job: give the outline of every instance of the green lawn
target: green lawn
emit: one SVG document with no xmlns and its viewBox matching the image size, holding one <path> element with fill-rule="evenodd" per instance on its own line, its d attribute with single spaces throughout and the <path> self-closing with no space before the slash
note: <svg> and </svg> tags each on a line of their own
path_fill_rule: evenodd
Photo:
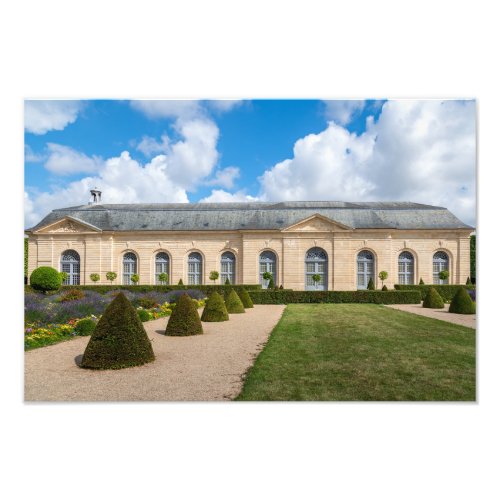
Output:
<svg viewBox="0 0 500 500">
<path fill-rule="evenodd" d="M 394 400 L 475 401 L 475 330 L 449 323 L 391 309 L 381 305 L 365 304 L 292 304 L 287 306 L 282 318 L 271 334 L 268 342 L 248 374 L 242 391 L 236 400 L 339 401 Z"/>
</svg>

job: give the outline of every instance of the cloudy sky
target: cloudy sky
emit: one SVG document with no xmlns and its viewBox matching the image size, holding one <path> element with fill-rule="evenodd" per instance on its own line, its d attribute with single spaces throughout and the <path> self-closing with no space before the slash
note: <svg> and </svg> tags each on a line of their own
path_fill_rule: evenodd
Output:
<svg viewBox="0 0 500 500">
<path fill-rule="evenodd" d="M 369 201 L 410 201 L 447 207 L 464 222 L 475 225 L 476 111 L 474 101 L 431 100 L 343 101 L 290 100 L 200 101 L 25 101 L 25 227 L 31 227 L 54 208 L 87 204 L 93 187 L 103 190 L 103 203 L 314 200 Z"/>
</svg>

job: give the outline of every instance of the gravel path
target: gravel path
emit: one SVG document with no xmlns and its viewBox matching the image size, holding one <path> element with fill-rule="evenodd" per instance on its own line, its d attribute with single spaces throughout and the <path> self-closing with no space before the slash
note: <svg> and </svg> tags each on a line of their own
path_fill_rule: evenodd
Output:
<svg viewBox="0 0 500 500">
<path fill-rule="evenodd" d="M 81 357 L 88 342 L 89 337 L 79 338 L 25 353 L 25 401 L 203 401 L 230 400 L 240 393 L 242 385 L 242 376 L 252 364 L 285 309 L 284 305 L 257 305 L 252 309 L 247 309 L 245 314 L 231 314 L 230 321 L 218 323 L 203 323 L 204 335 L 188 337 L 167 337 L 163 335 L 168 318 L 163 318 L 145 323 L 146 330 L 153 343 L 156 361 L 142 366 L 118 370 L 97 371 L 78 368 L 76 363 Z"/>
<path fill-rule="evenodd" d="M 386 306 L 399 310 L 446 321 L 471 328 L 476 328 L 476 314 L 468 315 L 452 313 L 448 313 L 449 304 L 445 304 L 445 309 L 435 309 L 423 308 L 421 304 L 395 304 Z"/>
</svg>

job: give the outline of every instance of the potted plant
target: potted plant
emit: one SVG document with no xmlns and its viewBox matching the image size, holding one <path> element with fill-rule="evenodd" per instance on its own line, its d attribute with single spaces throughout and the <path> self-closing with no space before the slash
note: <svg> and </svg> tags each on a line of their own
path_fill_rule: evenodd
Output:
<svg viewBox="0 0 500 500">
<path fill-rule="evenodd" d="M 262 284 L 263 288 L 268 288 L 269 284 L 269 283 L 272 278 L 273 277 L 271 273 L 266 271 L 267 272 L 264 272 L 262 276 L 263 280 Z"/>
<path fill-rule="evenodd" d="M 379 275 L 378 276 L 379 278 L 382 282 L 382 287 L 384 286 L 384 282 L 388 277 L 388 272 L 386 271 L 380 271 Z"/>
<path fill-rule="evenodd" d="M 311 277 L 315 285 L 315 287 L 316 289 L 318 284 L 321 280 L 321 276 L 318 274 L 313 274 Z"/>
</svg>

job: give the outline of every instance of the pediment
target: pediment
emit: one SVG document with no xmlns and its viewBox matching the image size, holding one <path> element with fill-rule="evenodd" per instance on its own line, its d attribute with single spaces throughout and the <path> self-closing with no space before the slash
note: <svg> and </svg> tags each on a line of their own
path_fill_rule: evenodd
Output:
<svg viewBox="0 0 500 500">
<path fill-rule="evenodd" d="M 328 218 L 319 214 L 315 214 L 284 229 L 283 231 L 290 232 L 329 232 L 348 231 L 354 229 L 350 227 Z"/>
<path fill-rule="evenodd" d="M 97 227 L 75 218 L 68 216 L 63 218 L 39 229 L 34 233 L 40 234 L 40 233 L 44 234 L 51 233 L 49 234 L 58 233 L 78 233 L 101 232 L 101 229 L 97 228 Z"/>
</svg>

